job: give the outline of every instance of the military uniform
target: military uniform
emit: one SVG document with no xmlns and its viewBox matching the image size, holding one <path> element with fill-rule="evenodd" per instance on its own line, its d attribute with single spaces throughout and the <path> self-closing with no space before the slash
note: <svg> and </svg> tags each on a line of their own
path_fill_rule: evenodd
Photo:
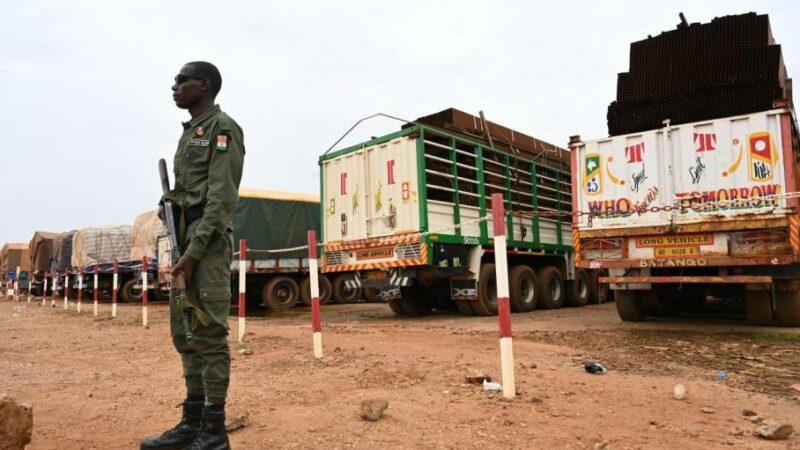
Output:
<svg viewBox="0 0 800 450">
<path fill-rule="evenodd" d="M 182 359 L 186 388 L 202 388 L 208 398 L 225 398 L 229 384 L 230 358 L 227 321 L 231 296 L 230 265 L 232 258 L 232 220 L 238 197 L 238 190 L 242 174 L 245 151 L 242 128 L 215 104 L 199 116 L 183 124 L 184 129 L 174 159 L 175 187 L 171 195 L 183 213 L 182 232 L 179 238 L 183 254 L 195 259 L 197 263 L 190 283 L 187 287 L 187 296 L 199 310 L 191 315 L 192 340 L 187 341 L 181 318 L 181 309 L 177 306 L 173 291 L 170 297 L 170 319 L 172 340 Z"/>
</svg>

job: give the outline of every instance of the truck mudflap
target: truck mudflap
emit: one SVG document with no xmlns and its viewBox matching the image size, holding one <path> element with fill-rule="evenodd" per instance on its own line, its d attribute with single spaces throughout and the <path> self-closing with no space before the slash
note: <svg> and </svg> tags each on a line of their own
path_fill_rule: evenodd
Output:
<svg viewBox="0 0 800 450">
<path fill-rule="evenodd" d="M 456 301 L 463 300 L 470 301 L 478 299 L 478 293 L 477 280 L 471 279 L 451 279 L 450 283 L 451 293 L 451 299 Z"/>
<path fill-rule="evenodd" d="M 662 284 L 666 283 L 685 284 L 771 284 L 774 278 L 769 276 L 733 275 L 731 276 L 621 276 L 599 277 L 599 283 L 624 284 L 636 284 L 651 283 Z"/>
</svg>

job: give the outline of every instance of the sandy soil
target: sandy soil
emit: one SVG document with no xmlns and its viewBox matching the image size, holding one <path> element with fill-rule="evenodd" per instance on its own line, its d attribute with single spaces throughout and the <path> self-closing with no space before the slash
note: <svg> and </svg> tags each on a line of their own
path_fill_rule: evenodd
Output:
<svg viewBox="0 0 800 450">
<path fill-rule="evenodd" d="M 619 322 L 612 304 L 513 315 L 518 396 L 510 402 L 465 381 L 465 376 L 479 371 L 499 379 L 499 355 L 495 319 L 439 314 L 421 319 L 397 319 L 381 304 L 323 306 L 325 358 L 312 358 L 309 311 L 303 309 L 281 314 L 262 314 L 248 320 L 247 345 L 254 354 L 242 356 L 235 341 L 229 412 L 248 411 L 252 424 L 230 435 L 234 448 L 556 448 L 594 449 L 599 442 L 610 448 L 800 448 L 797 434 L 788 441 L 770 442 L 751 436 L 755 425 L 743 417 L 743 408 L 800 427 L 800 403 L 790 385 L 800 382 L 800 342 L 768 341 L 754 334 L 766 329 L 746 327 L 740 319 L 695 318 L 634 324 Z M 92 449 L 137 448 L 139 439 L 175 424 L 183 391 L 179 361 L 169 341 L 166 304 L 150 304 L 150 328 L 141 327 L 140 308 L 124 304 L 117 319 L 109 320 L 109 305 L 101 305 L 101 319 L 93 319 L 90 306 L 83 313 L 4 300 L 0 304 L 0 389 L 33 404 L 35 426 L 31 449 Z M 361 400 L 382 397 L 390 403 L 383 419 L 367 423 L 358 417 Z M 598 361 L 610 369 L 606 375 L 590 375 L 582 367 L 586 360 Z M 676 382 L 687 386 L 687 398 L 680 402 L 671 395 Z M 741 437 L 731 434 L 736 427 L 745 431 Z M 728 371 L 724 379 L 717 378 L 720 370 Z M 702 407 L 713 408 L 713 413 L 700 412 Z"/>
</svg>

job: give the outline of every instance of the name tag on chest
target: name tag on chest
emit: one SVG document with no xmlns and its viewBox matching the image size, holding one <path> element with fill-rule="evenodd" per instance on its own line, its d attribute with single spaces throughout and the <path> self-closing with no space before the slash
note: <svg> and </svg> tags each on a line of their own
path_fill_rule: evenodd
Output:
<svg viewBox="0 0 800 450">
<path fill-rule="evenodd" d="M 208 147 L 210 143 L 210 139 L 192 138 L 190 138 L 187 143 L 190 146 L 195 146 Z"/>
</svg>

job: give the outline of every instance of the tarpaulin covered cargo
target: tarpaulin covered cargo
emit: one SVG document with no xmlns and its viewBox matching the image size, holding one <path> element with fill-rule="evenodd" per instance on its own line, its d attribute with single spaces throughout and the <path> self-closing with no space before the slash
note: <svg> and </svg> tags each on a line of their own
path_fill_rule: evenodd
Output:
<svg viewBox="0 0 800 450">
<path fill-rule="evenodd" d="M 307 231 L 312 229 L 319 233 L 320 219 L 319 198 L 312 195 L 250 189 L 241 189 L 233 220 L 235 250 L 238 250 L 239 239 L 247 239 L 247 248 L 263 250 L 287 248 L 307 245 Z M 291 253 L 268 254 L 253 252 L 248 253 L 248 259 L 265 259 L 299 257 L 306 255 L 306 249 Z"/>
<path fill-rule="evenodd" d="M 29 248 L 27 243 L 6 243 L 0 250 L 0 269 L 3 276 L 9 272 L 15 272 L 17 267 L 19 266 L 21 271 L 30 271 L 30 261 Z"/>
<path fill-rule="evenodd" d="M 33 273 L 41 273 L 50 269 L 51 260 L 53 257 L 54 242 L 60 237 L 59 233 L 40 231 L 36 231 L 31 240 L 29 246 L 30 251 L 31 269 Z"/>
<path fill-rule="evenodd" d="M 133 224 L 131 234 L 132 242 L 129 259 L 132 261 L 140 261 L 145 256 L 153 260 L 157 255 L 157 238 L 168 233 L 156 210 L 152 210 L 143 213 L 137 216 Z"/>
<path fill-rule="evenodd" d="M 75 233 L 73 241 L 71 262 L 73 267 L 87 267 L 92 265 L 113 263 L 115 259 L 125 261 L 129 260 L 131 249 L 131 225 L 117 225 L 104 227 L 92 227 L 84 228 Z"/>
<path fill-rule="evenodd" d="M 67 269 L 71 267 L 71 261 L 74 235 L 77 230 L 73 230 L 59 234 L 58 240 L 55 240 L 52 254 L 53 256 L 51 262 L 51 270 L 56 270 L 63 274 Z"/>
</svg>

